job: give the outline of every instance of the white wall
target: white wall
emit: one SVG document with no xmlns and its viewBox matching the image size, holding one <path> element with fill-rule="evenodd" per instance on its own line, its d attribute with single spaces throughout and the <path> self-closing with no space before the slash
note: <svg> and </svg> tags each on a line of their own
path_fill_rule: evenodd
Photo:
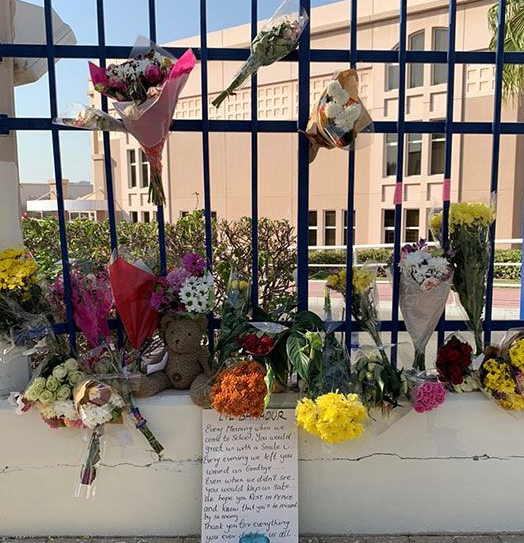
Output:
<svg viewBox="0 0 524 543">
<path fill-rule="evenodd" d="M 327 448 L 313 438 L 300 435 L 300 520 L 302 533 L 401 533 L 405 532 L 506 531 L 524 530 L 524 437 L 522 422 L 505 413 L 479 393 L 451 397 L 439 411 L 424 416 L 412 412 L 383 434 L 355 444 Z M 104 467 L 100 472 L 96 498 L 91 502 L 71 498 L 84 445 L 78 432 L 71 430 L 52 431 L 46 428 L 33 412 L 17 418 L 3 402 L 0 408 L 0 534 L 13 536 L 50 535 L 185 535 L 198 533 L 200 524 L 201 468 L 201 413 L 184 394 L 173 393 L 142 401 L 143 412 L 167 449 L 166 460 L 159 462 L 141 447 L 140 435 L 134 445 L 116 437 L 136 435 L 121 428 L 110 428 Z M 276 402 L 281 405 L 286 397 L 279 395 Z"/>
</svg>

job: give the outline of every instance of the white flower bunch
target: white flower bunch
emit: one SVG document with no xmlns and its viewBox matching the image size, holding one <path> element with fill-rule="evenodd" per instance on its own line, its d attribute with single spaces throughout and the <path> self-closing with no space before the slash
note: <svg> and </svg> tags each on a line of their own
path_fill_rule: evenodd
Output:
<svg viewBox="0 0 524 543">
<path fill-rule="evenodd" d="M 213 307 L 213 278 L 211 274 L 206 274 L 202 277 L 198 277 L 192 276 L 186 279 L 181 287 L 179 295 L 181 301 L 185 306 L 188 313 L 203 314 L 210 312 Z"/>
<path fill-rule="evenodd" d="M 328 99 L 325 110 L 328 119 L 345 133 L 349 133 L 353 128 L 355 123 L 360 117 L 362 110 L 360 103 L 351 101 L 349 104 L 350 98 L 349 93 L 344 89 L 338 80 L 333 80 L 328 84 L 326 93 Z"/>
<path fill-rule="evenodd" d="M 54 402 L 53 407 L 56 417 L 63 417 L 68 419 L 71 421 L 76 421 L 80 418 L 78 413 L 72 400 L 67 400 L 63 401 L 58 401 Z"/>
<path fill-rule="evenodd" d="M 103 405 L 98 405 L 88 402 L 80 406 L 80 417 L 85 426 L 92 429 L 109 422 L 113 419 L 114 411 L 123 408 L 125 404 L 123 400 L 119 394 L 113 392 L 108 402 Z"/>
<path fill-rule="evenodd" d="M 450 277 L 452 271 L 448 260 L 441 256 L 434 256 L 431 252 L 421 249 L 404 254 L 401 259 L 399 265 L 402 272 L 412 277 L 419 285 L 428 290 L 432 288 Z"/>
</svg>

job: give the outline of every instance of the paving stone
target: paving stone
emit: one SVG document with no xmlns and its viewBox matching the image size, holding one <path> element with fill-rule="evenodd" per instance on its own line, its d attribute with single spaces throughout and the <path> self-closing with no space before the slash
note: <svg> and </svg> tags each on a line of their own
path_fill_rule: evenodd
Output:
<svg viewBox="0 0 524 543">
<path fill-rule="evenodd" d="M 459 536 L 455 537 L 455 543 L 500 543 L 500 541 L 497 534 L 486 534 L 482 535 L 477 535 Z"/>
<path fill-rule="evenodd" d="M 409 539 L 408 536 L 400 536 L 394 535 L 392 536 L 365 536 L 366 543 L 409 543 Z"/>
<path fill-rule="evenodd" d="M 416 535 L 409 537 L 411 543 L 455 543 L 455 538 L 451 535 Z"/>
<path fill-rule="evenodd" d="M 501 543 L 524 543 L 524 534 L 500 534 L 499 537 Z"/>
<path fill-rule="evenodd" d="M 346 536 L 333 536 L 319 537 L 319 543 L 366 543 L 364 536 L 348 535 Z"/>
</svg>

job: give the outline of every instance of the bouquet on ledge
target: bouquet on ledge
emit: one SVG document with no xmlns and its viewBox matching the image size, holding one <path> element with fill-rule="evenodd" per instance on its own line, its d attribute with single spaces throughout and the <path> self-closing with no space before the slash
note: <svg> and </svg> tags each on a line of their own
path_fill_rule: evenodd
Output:
<svg viewBox="0 0 524 543">
<path fill-rule="evenodd" d="M 434 377 L 431 377 L 424 372 L 414 370 L 408 370 L 405 374 L 407 378 L 409 388 L 408 395 L 412 403 L 413 409 L 418 413 L 422 413 L 434 410 L 444 403 L 446 395 L 446 387 Z"/>
<path fill-rule="evenodd" d="M 298 45 L 299 39 L 308 21 L 308 16 L 304 9 L 300 7 L 299 0 L 284 0 L 277 10 L 258 33 L 251 44 L 251 55 L 235 76 L 231 84 L 214 99 L 212 103 L 217 109 L 225 99 L 234 94 L 237 89 L 262 66 L 268 66 L 278 61 L 293 51 Z"/>
<path fill-rule="evenodd" d="M 470 344 L 462 340 L 457 334 L 452 334 L 445 343 L 439 350 L 437 355 L 436 366 L 439 381 L 443 383 L 453 392 L 471 392 L 479 389 L 478 377 L 472 366 L 472 354 L 473 350 Z"/>
<path fill-rule="evenodd" d="M 492 351 L 489 347 L 485 357 L 485 360 L 480 364 L 479 373 L 480 389 L 490 398 L 496 401 L 505 410 L 518 412 L 524 410 L 524 400 L 521 387 L 519 385 L 514 367 L 508 360 L 504 359 L 496 349 Z"/>
<path fill-rule="evenodd" d="M 171 314 L 177 316 L 188 316 L 196 319 L 212 311 L 214 303 L 213 277 L 207 269 L 205 260 L 198 253 L 188 253 L 182 259 L 180 268 L 172 268 L 165 277 L 158 277 L 151 298 L 151 307 L 162 314 Z"/>
<path fill-rule="evenodd" d="M 310 115 L 305 133 L 310 140 L 309 157 L 309 163 L 314 161 L 320 148 L 334 149 L 332 148 L 350 149 L 355 143 L 358 134 L 363 131 L 372 132 L 372 119 L 362 103 L 358 95 L 358 75 L 356 70 L 351 69 L 336 73 L 323 92 L 315 105 Z"/>
<path fill-rule="evenodd" d="M 378 304 L 375 279 L 377 272 L 368 267 L 353 267 L 352 282 L 352 294 L 350 311 L 353 318 L 360 326 L 363 331 L 367 331 L 378 349 L 385 364 L 389 364 L 389 360 L 385 351 L 380 334 L 378 312 L 377 308 Z M 346 298 L 346 270 L 330 275 L 327 280 L 327 287 L 339 292 Z"/>
<path fill-rule="evenodd" d="M 162 152 L 170 130 L 172 119 L 179 96 L 196 62 L 195 58 L 191 50 L 187 50 L 178 61 L 150 40 L 138 39 L 130 59 L 120 64 L 111 64 L 106 69 L 89 63 L 90 74 L 95 90 L 114 100 L 113 105 L 121 120 L 115 119 L 95 108 L 89 107 L 77 108 L 76 113 L 55 119 L 55 123 L 92 130 L 112 130 L 128 132 L 137 139 L 148 159 L 150 166 L 149 201 L 157 205 L 165 205 L 165 196 L 162 183 Z"/>
<path fill-rule="evenodd" d="M 495 211 L 491 206 L 480 203 L 452 203 L 450 207 L 449 220 L 449 243 L 454 255 L 452 259 L 455 269 L 453 277 L 453 286 L 467 315 L 469 326 L 474 335 L 477 356 L 483 352 L 483 314 L 486 298 L 486 288 L 490 259 L 490 248 L 491 226 L 495 219 Z M 442 211 L 430 218 L 430 225 L 436 239 L 442 242 Z"/>
<path fill-rule="evenodd" d="M 401 258 L 399 263 L 400 273 L 400 289 L 399 304 L 407 330 L 414 344 L 415 352 L 413 367 L 420 371 L 425 371 L 425 352 L 426 346 L 443 312 L 450 291 L 453 274 L 453 267 L 447 255 L 440 249 L 430 249 L 422 239 L 418 244 L 406 245 L 402 248 Z"/>
</svg>

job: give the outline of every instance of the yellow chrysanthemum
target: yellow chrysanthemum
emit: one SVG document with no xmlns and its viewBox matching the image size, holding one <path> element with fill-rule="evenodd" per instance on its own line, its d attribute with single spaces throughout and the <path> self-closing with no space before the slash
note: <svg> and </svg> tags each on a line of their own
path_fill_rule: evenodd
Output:
<svg viewBox="0 0 524 543">
<path fill-rule="evenodd" d="M 480 203 L 453 203 L 450 205 L 449 220 L 449 229 L 452 233 L 457 227 L 464 226 L 482 226 L 487 227 L 495 220 L 495 214 L 493 208 L 488 205 Z M 439 231 L 442 226 L 442 211 L 430 218 L 430 226 L 433 231 Z"/>
<path fill-rule="evenodd" d="M 483 363 L 482 368 L 486 373 L 483 379 L 483 386 L 489 392 L 495 392 L 505 394 L 511 394 L 515 393 L 516 384 L 511 373 L 511 369 L 507 363 L 493 359 L 490 359 Z"/>
<path fill-rule="evenodd" d="M 8 249 L 0 253 L 0 291 L 12 291 L 16 289 L 24 290 L 28 290 L 34 281 L 34 276 L 37 266 L 33 259 L 28 259 L 24 250 L 18 249 Z"/>
<path fill-rule="evenodd" d="M 318 397 L 315 401 L 304 399 L 297 404 L 296 412 L 297 424 L 309 433 L 318 437 L 327 443 L 334 444 L 360 437 L 364 431 L 363 421 L 367 419 L 367 411 L 356 394 L 347 395 L 332 392 Z"/>
<path fill-rule="evenodd" d="M 524 338 L 515 341 L 509 350 L 509 355 L 511 364 L 520 370 L 524 370 Z"/>
<path fill-rule="evenodd" d="M 504 400 L 499 400 L 499 404 L 505 409 L 509 410 L 518 411 L 522 410 L 524 407 L 524 401 L 523 397 L 519 394 L 515 393 L 510 393 L 512 394 L 507 394 Z"/>
<path fill-rule="evenodd" d="M 374 273 L 370 269 L 364 268 L 353 268 L 353 277 L 352 281 L 353 289 L 357 294 L 361 294 L 369 290 L 373 284 L 374 278 Z"/>
</svg>

